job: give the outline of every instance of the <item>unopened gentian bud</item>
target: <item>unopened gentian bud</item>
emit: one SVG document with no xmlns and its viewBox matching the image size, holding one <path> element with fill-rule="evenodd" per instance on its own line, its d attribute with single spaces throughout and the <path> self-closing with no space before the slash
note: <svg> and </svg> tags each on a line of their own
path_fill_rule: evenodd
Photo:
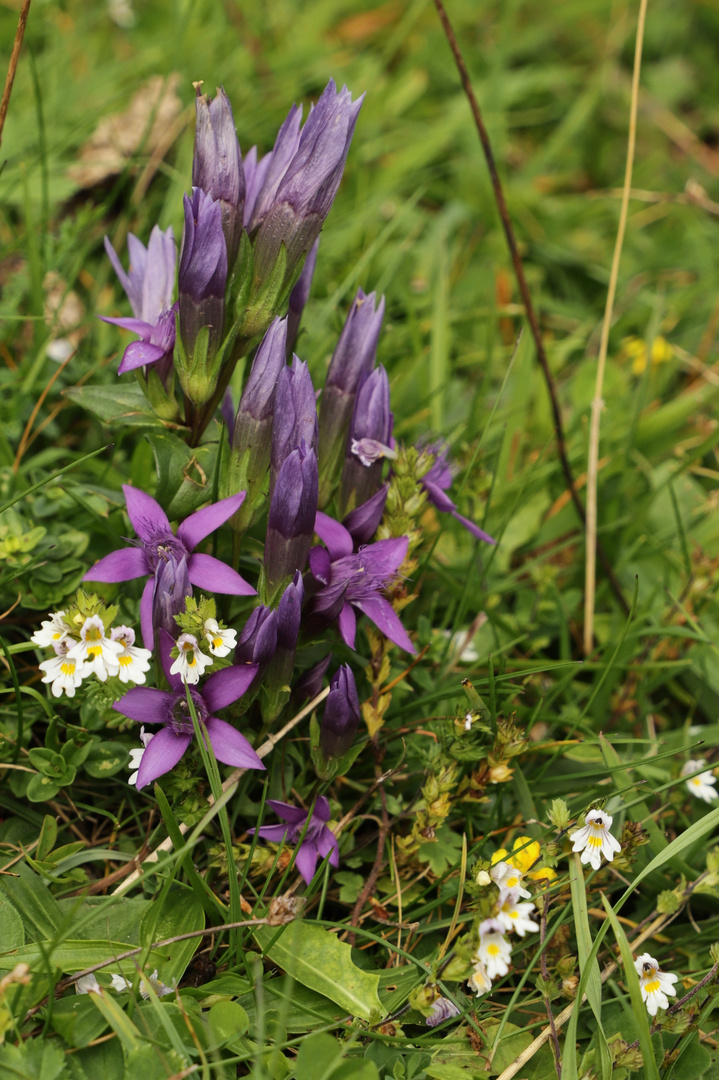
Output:
<svg viewBox="0 0 719 1080">
<path fill-rule="evenodd" d="M 299 704 L 307 700 L 312 700 L 323 690 L 323 680 L 332 660 L 331 653 L 312 666 L 300 676 L 294 689 L 294 693 Z"/>
<path fill-rule="evenodd" d="M 289 296 L 288 321 L 288 351 L 293 350 L 296 342 L 303 312 L 308 300 L 315 270 L 319 244 L 319 236 L 307 255 L 301 274 Z"/>
<path fill-rule="evenodd" d="M 261 666 L 268 664 L 274 655 L 277 643 L 277 612 L 263 605 L 258 605 L 252 612 L 238 640 L 235 652 L 235 664 L 257 664 Z"/>
<path fill-rule="evenodd" d="M 304 599 L 304 586 L 301 571 L 298 570 L 290 583 L 284 591 L 277 610 L 277 641 L 278 649 L 294 652 L 296 646 L 300 625 L 302 604 Z"/>
<path fill-rule="evenodd" d="M 320 726 L 320 749 L 326 758 L 339 758 L 349 750 L 361 720 L 360 706 L 354 676 L 349 666 L 345 664 L 340 667 L 331 680 L 329 692 Z"/>
<path fill-rule="evenodd" d="M 281 373 L 286 367 L 287 320 L 276 318 L 267 331 L 255 355 L 250 373 L 234 419 L 230 427 L 232 448 L 222 493 L 229 495 L 241 490 L 247 490 L 247 497 L 232 523 L 240 532 L 247 528 L 257 514 L 264 484 L 269 468 L 272 439 L 273 415 L 277 384 Z"/>
<path fill-rule="evenodd" d="M 266 671 L 263 684 L 265 693 L 262 701 L 263 717 L 266 722 L 271 722 L 278 716 L 290 696 L 290 683 L 294 666 L 295 653 L 300 626 L 302 605 L 304 598 L 304 586 L 301 572 L 298 570 L 283 593 L 275 613 L 277 617 L 277 648 L 273 658 Z"/>
<path fill-rule="evenodd" d="M 184 195 L 185 224 L 179 271 L 179 320 L 181 340 L 180 362 L 176 364 L 183 389 L 192 402 L 200 404 L 209 399 L 216 383 L 211 374 L 212 361 L 222 338 L 224 322 L 224 299 L 228 268 L 226 243 L 223 235 L 221 205 L 199 188 L 193 188 L 192 199 Z M 203 329 L 206 333 L 198 343 Z"/>
<path fill-rule="evenodd" d="M 290 453 L 304 442 L 307 449 L 317 450 L 318 423 L 314 388 L 307 364 L 295 356 L 291 366 L 284 366 L 279 375 L 275 400 L 271 450 L 271 474 L 270 493 L 271 497 L 281 467 Z"/>
<path fill-rule="evenodd" d="M 222 226 L 227 248 L 228 267 L 234 266 L 242 231 L 245 194 L 245 180 L 231 104 L 223 88 L 219 88 L 215 99 L 211 101 L 208 95 L 200 93 L 201 83 L 196 83 L 196 129 L 192 175 L 193 187 L 200 188 L 221 206 Z"/>
<path fill-rule="evenodd" d="M 384 313 L 384 297 L 376 304 L 376 293 L 366 296 L 360 288 L 351 308 L 331 360 L 321 400 L 319 442 L 319 457 L 322 467 L 320 494 L 320 508 L 324 507 L 332 496 L 344 456 L 356 396 L 361 382 L 370 372 L 374 366 L 378 341 Z"/>
<path fill-rule="evenodd" d="M 268 597 L 272 595 L 285 580 L 304 570 L 309 552 L 317 509 L 318 489 L 318 476 L 317 459 L 314 451 L 304 443 L 289 454 L 280 468 L 270 506 L 266 539 L 264 568 Z"/>
<path fill-rule="evenodd" d="M 177 560 L 171 556 L 160 564 L 155 576 L 152 597 L 151 619 L 156 641 L 159 629 L 165 629 L 175 640 L 179 633 L 179 628 L 173 616 L 185 612 L 185 598 L 192 595 L 192 587 L 189 580 L 187 558 L 183 556 Z M 143 636 L 148 640 L 154 640 L 151 632 L 148 639 L 146 622 L 147 614 L 143 604 L 142 616 L 143 620 Z"/>
<path fill-rule="evenodd" d="M 384 483 L 373 496 L 350 512 L 343 520 L 343 524 L 352 536 L 355 548 L 361 545 L 370 543 L 374 538 L 383 515 L 388 493 L 388 485 Z"/>
<path fill-rule="evenodd" d="M 381 364 L 364 378 L 357 392 L 343 467 L 340 494 L 341 514 L 365 502 L 380 488 L 383 468 L 382 449 L 390 442 L 393 419 L 390 409 L 389 381 L 385 369 Z M 361 453 L 362 443 L 367 440 L 372 440 L 380 446 L 379 453 L 368 458 Z"/>
<path fill-rule="evenodd" d="M 294 113 L 282 146 L 276 144 L 265 184 L 265 190 L 258 195 L 252 221 L 262 218 L 255 243 L 255 276 L 260 283 L 270 277 L 284 245 L 287 259 L 285 281 L 290 279 L 300 259 L 308 253 L 317 238 L 337 192 L 363 97 L 354 103 L 346 86 L 339 93 L 332 79 L 311 111 L 295 145 Z M 278 184 L 275 178 L 287 159 L 287 165 Z"/>
</svg>

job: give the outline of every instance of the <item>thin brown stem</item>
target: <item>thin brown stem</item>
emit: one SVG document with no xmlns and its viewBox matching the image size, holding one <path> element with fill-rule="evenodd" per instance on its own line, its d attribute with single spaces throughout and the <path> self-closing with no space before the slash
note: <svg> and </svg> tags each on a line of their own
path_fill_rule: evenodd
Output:
<svg viewBox="0 0 719 1080">
<path fill-rule="evenodd" d="M 26 28 L 31 0 L 23 0 L 14 42 L 2 97 L 0 101 L 0 144 L 1 141 L 16 72 L 19 60 L 19 56 Z"/>
<path fill-rule="evenodd" d="M 354 927 L 358 924 L 363 908 L 374 888 L 379 876 L 384 858 L 384 849 L 386 840 L 390 830 L 390 822 L 386 804 L 386 795 L 384 786 L 380 784 L 379 789 L 382 806 L 382 822 L 379 829 L 377 844 L 377 850 L 374 864 L 360 893 L 351 914 L 350 925 Z M 355 944 L 356 935 L 352 931 L 347 939 L 351 945 Z M 376 773 L 378 780 L 381 773 L 379 760 L 376 760 Z"/>
<path fill-rule="evenodd" d="M 561 467 L 574 505 L 582 525 L 586 525 L 585 509 L 579 497 L 567 453 L 566 442 L 557 392 L 546 354 L 537 317 L 534 309 L 510 216 L 508 211 L 491 144 L 460 47 L 446 11 L 441 0 L 433 0 L 457 66 L 461 83 L 469 104 L 488 167 L 496 204 L 500 216 L 526 315 L 549 396 L 554 420 L 558 451 Z M 601 544 L 597 541 L 597 552 L 612 590 L 625 613 L 629 613 L 629 605 L 623 593 L 621 585 Z"/>
</svg>

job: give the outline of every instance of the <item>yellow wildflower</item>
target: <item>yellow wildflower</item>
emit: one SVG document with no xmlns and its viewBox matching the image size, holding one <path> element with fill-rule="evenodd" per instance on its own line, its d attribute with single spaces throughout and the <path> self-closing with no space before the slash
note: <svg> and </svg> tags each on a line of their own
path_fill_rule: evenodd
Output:
<svg viewBox="0 0 719 1080">
<path fill-rule="evenodd" d="M 638 337 L 629 337 L 622 340 L 622 353 L 625 358 L 632 360 L 632 372 L 636 375 L 642 375 L 646 369 L 648 353 L 646 341 Z M 657 335 L 652 342 L 651 351 L 651 362 L 653 367 L 670 360 L 673 355 L 672 347 L 663 336 Z"/>
<path fill-rule="evenodd" d="M 537 881 L 546 880 L 551 881 L 556 879 L 556 873 L 550 868 L 540 866 L 534 869 L 528 869 L 541 859 L 541 851 L 539 843 L 526 836 L 519 836 L 514 841 L 511 855 L 506 849 L 499 849 L 492 857 L 492 865 L 504 861 L 530 878 Z"/>
</svg>

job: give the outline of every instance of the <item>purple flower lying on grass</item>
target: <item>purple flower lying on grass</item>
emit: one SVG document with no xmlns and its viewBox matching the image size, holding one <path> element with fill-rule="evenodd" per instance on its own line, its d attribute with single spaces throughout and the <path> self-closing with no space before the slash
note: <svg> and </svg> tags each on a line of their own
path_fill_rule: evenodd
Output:
<svg viewBox="0 0 719 1080">
<path fill-rule="evenodd" d="M 476 538 L 491 544 L 497 543 L 494 539 L 467 518 L 458 513 L 456 505 L 446 493 L 452 482 L 453 474 L 448 461 L 447 450 L 440 443 L 428 448 L 436 454 L 435 462 L 429 470 L 420 481 L 430 501 L 440 512 L 449 512 L 457 520 Z"/>
<path fill-rule="evenodd" d="M 306 829 L 304 839 L 296 853 L 295 866 L 308 886 L 313 878 L 318 857 L 323 858 L 330 854 L 329 863 L 334 867 L 339 866 L 338 841 L 326 824 L 330 818 L 330 808 L 328 800 L 325 796 L 319 796 L 316 801 L 313 812 Z M 257 830 L 258 837 L 277 843 L 286 840 L 296 844 L 300 839 L 309 815 L 307 811 L 276 800 L 267 800 L 266 804 L 288 823 L 287 825 L 263 826 Z M 254 834 L 255 829 L 249 829 L 248 834 Z"/>
<path fill-rule="evenodd" d="M 168 564 L 172 564 L 172 569 L 181 565 L 183 559 L 187 559 L 187 574 L 190 584 L 209 592 L 245 596 L 255 594 L 256 590 L 235 571 L 211 555 L 193 553 L 196 546 L 225 522 L 240 508 L 246 492 L 241 492 L 196 512 L 184 520 L 174 535 L 167 516 L 155 499 L 135 487 L 123 485 L 129 518 L 139 538 L 131 547 L 120 549 L 99 560 L 86 574 L 83 580 L 117 583 L 151 575 L 143 591 L 140 610 L 143 639 L 146 648 L 154 648 L 154 625 L 163 625 L 159 620 L 160 611 L 154 611 L 162 599 L 161 591 L 157 596 L 157 606 L 153 602 L 153 595 L 157 592 L 156 583 L 167 576 Z M 177 611 L 184 610 L 184 595 Z"/>
<path fill-rule="evenodd" d="M 129 273 L 125 273 L 121 263 L 109 239 L 105 237 L 104 246 L 133 310 L 134 318 L 120 318 L 100 316 L 105 321 L 137 334 L 140 340 L 131 342 L 126 349 L 119 367 L 119 374 L 160 362 L 160 374 L 163 379 L 169 374 L 175 340 L 175 312 L 178 306 L 172 304 L 177 251 L 172 229 L 165 232 L 154 226 L 147 249 L 133 233 L 128 235 L 128 246 L 130 257 Z"/>
<path fill-rule="evenodd" d="M 355 608 L 364 613 L 390 641 L 412 654 L 415 649 L 391 604 L 381 593 L 394 579 L 407 554 L 408 542 L 406 537 L 382 540 L 365 546 L 355 553 L 353 539 L 348 529 L 322 512 L 317 512 L 314 529 L 327 548 L 314 547 L 309 554 L 310 569 L 315 579 L 322 585 L 313 602 L 313 613 L 323 616 L 331 621 L 338 617 L 340 634 L 343 640 L 350 648 L 354 648 L 356 629 Z"/>
<path fill-rule="evenodd" d="M 147 687 L 134 687 L 112 706 L 115 710 L 143 725 L 163 725 L 146 744 L 139 765 L 136 781 L 138 790 L 170 771 L 180 760 L 194 738 L 194 727 L 186 695 L 185 685 L 180 675 L 171 673 L 173 640 L 165 630 L 160 633 L 160 651 L 163 669 L 170 688 L 169 692 Z M 216 759 L 230 766 L 264 770 L 262 762 L 246 738 L 231 725 L 213 715 L 243 696 L 255 677 L 257 666 L 243 664 L 222 669 L 209 677 L 200 690 L 189 688 L 200 727 L 204 727 Z"/>
</svg>

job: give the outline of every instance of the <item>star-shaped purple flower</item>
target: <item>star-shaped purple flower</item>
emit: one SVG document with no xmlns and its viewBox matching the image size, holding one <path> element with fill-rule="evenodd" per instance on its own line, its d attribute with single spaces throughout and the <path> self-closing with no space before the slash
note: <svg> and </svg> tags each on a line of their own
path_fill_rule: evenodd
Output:
<svg viewBox="0 0 719 1080">
<path fill-rule="evenodd" d="M 352 536 L 346 527 L 322 512 L 317 512 L 314 530 L 327 547 L 314 546 L 309 555 L 310 570 L 322 587 L 313 600 L 313 613 L 331 620 L 337 618 L 342 639 L 350 648 L 354 648 L 356 629 L 355 608 L 364 613 L 390 641 L 412 654 L 415 649 L 391 604 L 381 593 L 393 580 L 406 556 L 408 547 L 408 537 L 382 540 L 363 546 L 355 554 Z"/>
<path fill-rule="evenodd" d="M 296 853 L 295 866 L 308 886 L 313 878 L 318 857 L 323 858 L 330 854 L 329 862 L 334 868 L 339 865 L 338 841 L 326 824 L 330 818 L 330 808 L 328 800 L 325 796 L 318 796 L 303 841 Z M 285 840 L 296 844 L 302 835 L 309 812 L 277 800 L 267 800 L 266 805 L 273 809 L 277 815 L 285 820 L 288 825 L 263 826 L 257 830 L 258 837 L 277 843 Z M 254 834 L 255 829 L 249 829 L 248 834 Z"/>
<path fill-rule="evenodd" d="M 82 580 L 114 583 L 130 580 L 150 574 L 150 578 L 143 591 L 140 610 L 142 634 L 146 648 L 154 648 L 153 595 L 168 563 L 179 566 L 183 558 L 187 560 L 187 573 L 190 584 L 209 592 L 244 596 L 256 594 L 256 590 L 234 570 L 210 555 L 194 553 L 194 548 L 232 516 L 240 508 L 246 492 L 240 492 L 192 514 L 181 523 L 175 536 L 166 514 L 154 498 L 135 487 L 123 485 L 128 515 L 139 539 L 130 547 L 120 549 L 99 560 Z M 184 597 L 179 610 L 184 610 Z"/>
<path fill-rule="evenodd" d="M 175 313 L 178 305 L 172 305 L 177 251 L 172 229 L 163 232 L 156 225 L 152 231 L 147 249 L 133 233 L 128 235 L 128 246 L 130 257 L 129 273 L 125 272 L 119 259 L 108 238 L 104 240 L 105 249 L 132 307 L 134 318 L 100 317 L 105 321 L 137 334 L 140 340 L 131 342 L 125 351 L 117 373 L 122 374 L 140 367 L 158 363 L 162 379 L 168 375 L 175 341 Z"/>
<path fill-rule="evenodd" d="M 439 511 L 451 513 L 475 538 L 491 544 L 496 544 L 495 540 L 471 521 L 458 512 L 455 504 L 446 493 L 453 480 L 453 474 L 449 461 L 446 447 L 440 442 L 429 447 L 436 455 L 435 461 L 429 471 L 421 478 L 420 483 L 424 488 L 429 499 Z"/>
<path fill-rule="evenodd" d="M 194 738 L 194 727 L 186 695 L 186 688 L 180 676 L 171 674 L 173 640 L 166 631 L 161 631 L 160 650 L 163 669 L 170 688 L 169 692 L 142 686 L 134 687 L 112 706 L 119 713 L 144 725 L 161 725 L 144 750 L 137 774 L 138 790 L 170 771 L 181 759 Z M 254 769 L 264 769 L 262 762 L 246 738 L 231 725 L 213 714 L 242 697 L 257 673 L 257 665 L 237 665 L 220 670 L 206 680 L 201 690 L 189 689 L 199 723 L 204 730 L 217 760 L 230 766 Z"/>
</svg>

